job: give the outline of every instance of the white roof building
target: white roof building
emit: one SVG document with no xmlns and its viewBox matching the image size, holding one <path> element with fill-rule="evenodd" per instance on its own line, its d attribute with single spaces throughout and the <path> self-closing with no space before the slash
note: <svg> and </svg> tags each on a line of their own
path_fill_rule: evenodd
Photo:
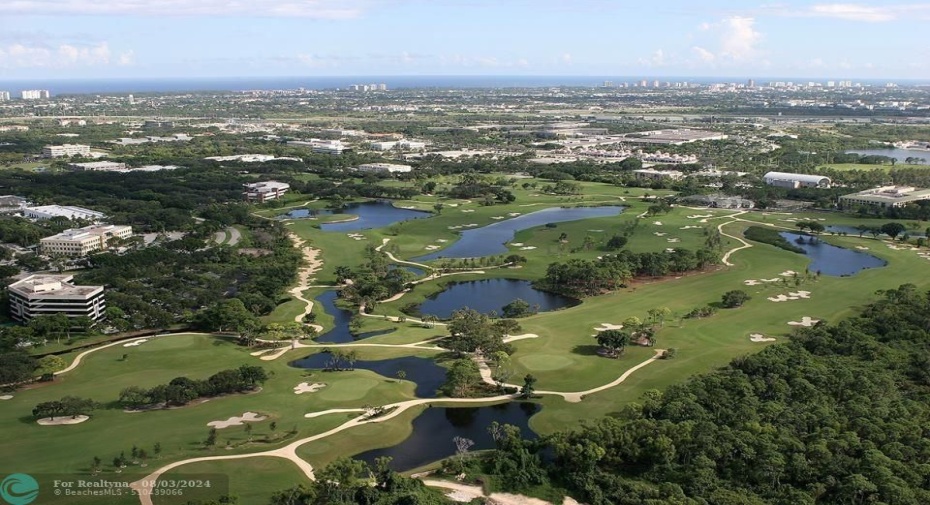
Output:
<svg viewBox="0 0 930 505">
<path fill-rule="evenodd" d="M 833 181 L 829 177 L 816 175 L 787 173 L 779 172 L 768 172 L 763 177 L 763 181 L 768 185 L 780 187 L 794 188 L 807 187 L 829 187 Z"/>
<path fill-rule="evenodd" d="M 116 225 L 92 225 L 85 227 L 66 230 L 60 233 L 40 240 L 40 251 L 44 254 L 57 254 L 78 257 L 86 255 L 96 251 L 104 250 L 108 247 L 108 243 L 112 238 L 126 239 L 132 236 L 132 230 L 130 226 Z"/>
<path fill-rule="evenodd" d="M 52 315 L 62 313 L 71 318 L 86 316 L 96 321 L 104 317 L 105 311 L 104 286 L 79 286 L 71 283 L 73 275 L 38 274 L 27 277 L 8 286 L 10 315 L 17 321 L 26 322 L 39 315 Z"/>
<path fill-rule="evenodd" d="M 387 163 L 370 163 L 357 166 L 357 170 L 363 172 L 377 172 L 400 173 L 407 173 L 412 171 L 412 167 L 408 165 L 404 165 Z"/>
<path fill-rule="evenodd" d="M 23 215 L 28 218 L 37 219 L 50 219 L 56 217 L 65 217 L 69 219 L 80 219 L 96 221 L 106 218 L 105 214 L 99 212 L 84 208 L 73 206 L 47 205 L 48 206 L 28 207 L 23 210 Z"/>
<path fill-rule="evenodd" d="M 277 181 L 263 181 L 261 182 L 244 184 L 245 190 L 242 195 L 249 201 L 263 202 L 279 198 L 285 194 L 290 188 L 289 184 Z"/>
<path fill-rule="evenodd" d="M 118 171 L 125 170 L 127 166 L 125 163 L 106 161 L 100 161 L 96 162 L 74 163 L 67 164 L 69 169 L 80 171 Z"/>
</svg>

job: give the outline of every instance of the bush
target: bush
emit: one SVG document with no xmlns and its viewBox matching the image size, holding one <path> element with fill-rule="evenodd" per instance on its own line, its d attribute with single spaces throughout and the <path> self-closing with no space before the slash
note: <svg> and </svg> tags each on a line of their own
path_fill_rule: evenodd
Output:
<svg viewBox="0 0 930 505">
<path fill-rule="evenodd" d="M 792 244 L 778 233 L 778 231 L 770 228 L 755 226 L 751 226 L 744 231 L 744 237 L 750 240 L 768 244 L 796 253 L 803 254 L 804 250 Z"/>
<path fill-rule="evenodd" d="M 726 292 L 722 297 L 722 303 L 725 308 L 736 308 L 741 306 L 752 298 L 749 295 L 743 291 L 739 290 L 734 290 Z"/>
</svg>

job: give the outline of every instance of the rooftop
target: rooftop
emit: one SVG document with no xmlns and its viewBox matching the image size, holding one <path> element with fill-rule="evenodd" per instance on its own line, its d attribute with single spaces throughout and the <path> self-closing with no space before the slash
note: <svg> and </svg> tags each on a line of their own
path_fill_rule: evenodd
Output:
<svg viewBox="0 0 930 505">
<path fill-rule="evenodd" d="M 16 292 L 24 296 L 41 293 L 66 296 L 71 295 L 86 296 L 104 288 L 101 286 L 79 286 L 69 283 L 73 279 L 73 275 L 65 274 L 35 274 L 27 277 L 8 286 L 9 290 Z"/>
</svg>

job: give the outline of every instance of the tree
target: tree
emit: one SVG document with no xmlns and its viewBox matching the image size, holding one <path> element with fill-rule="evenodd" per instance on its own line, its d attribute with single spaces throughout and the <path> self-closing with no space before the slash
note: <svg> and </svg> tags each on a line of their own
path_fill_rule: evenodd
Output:
<svg viewBox="0 0 930 505">
<path fill-rule="evenodd" d="M 620 235 L 615 235 L 609 239 L 606 244 L 606 249 L 612 251 L 620 250 L 626 245 L 628 241 L 627 237 Z"/>
<path fill-rule="evenodd" d="M 448 328 L 451 334 L 450 338 L 446 339 L 445 347 L 461 354 L 473 352 L 484 353 L 492 353 L 502 348 L 503 344 L 503 335 L 498 328 L 495 328 L 489 317 L 467 307 L 453 312 Z"/>
<path fill-rule="evenodd" d="M 632 332 L 632 328 L 628 329 L 625 325 L 623 330 L 612 329 L 598 332 L 596 336 L 596 340 L 598 344 L 602 349 L 605 355 L 616 358 L 622 355 L 631 338 Z"/>
<path fill-rule="evenodd" d="M 492 378 L 501 388 L 507 382 L 514 373 L 513 368 L 512 361 L 509 354 L 504 351 L 496 351 L 492 357 L 492 363 L 494 367 L 492 371 Z"/>
<path fill-rule="evenodd" d="M 248 438 L 248 441 L 251 442 L 252 440 L 252 434 L 253 428 L 251 424 L 249 423 L 245 423 L 244 430 Z"/>
<path fill-rule="evenodd" d="M 748 294 L 741 290 L 733 290 L 725 293 L 722 297 L 722 303 L 725 308 L 736 308 L 741 306 L 752 298 Z"/>
<path fill-rule="evenodd" d="M 99 456 L 94 456 L 92 460 L 91 467 L 92 474 L 95 475 L 99 473 L 102 462 L 101 458 L 97 457 Z"/>
<path fill-rule="evenodd" d="M 67 367 L 67 363 L 61 357 L 54 355 L 47 355 L 37 360 L 38 367 L 36 373 L 40 375 L 52 374 Z"/>
<path fill-rule="evenodd" d="M 437 316 L 429 314 L 426 314 L 421 317 L 421 320 L 425 327 L 430 328 L 434 328 L 435 324 L 439 320 Z"/>
<path fill-rule="evenodd" d="M 398 370 L 395 375 L 399 381 L 400 379 L 401 381 L 406 379 L 407 375 L 406 371 L 402 370 Z"/>
<path fill-rule="evenodd" d="M 444 207 L 444 203 L 438 202 L 433 205 L 433 208 L 439 216 L 441 214 Z"/>
<path fill-rule="evenodd" d="M 204 443 L 205 446 L 210 447 L 215 447 L 218 435 L 216 427 L 211 427 L 208 433 L 208 436 Z"/>
<path fill-rule="evenodd" d="M 153 447 L 153 452 L 156 458 L 160 455 L 162 451 L 162 447 L 160 443 L 161 442 L 156 442 Z"/>
<path fill-rule="evenodd" d="M 517 298 L 502 307 L 502 316 L 506 318 L 517 318 L 526 316 L 532 314 L 531 307 L 529 303 L 519 298 Z"/>
<path fill-rule="evenodd" d="M 535 384 L 538 380 L 531 374 L 527 374 L 524 378 L 524 383 L 521 389 L 521 396 L 523 399 L 527 399 L 531 398 L 535 389 Z"/>
<path fill-rule="evenodd" d="M 900 234 L 905 232 L 906 228 L 903 224 L 895 222 L 892 222 L 884 224 L 880 227 L 880 231 L 885 234 L 894 239 Z"/>
<path fill-rule="evenodd" d="M 466 358 L 455 360 L 446 372 L 446 380 L 442 388 L 444 393 L 452 397 L 464 397 L 469 395 L 474 387 L 480 380 L 480 371 L 477 364 L 472 359 Z"/>
</svg>

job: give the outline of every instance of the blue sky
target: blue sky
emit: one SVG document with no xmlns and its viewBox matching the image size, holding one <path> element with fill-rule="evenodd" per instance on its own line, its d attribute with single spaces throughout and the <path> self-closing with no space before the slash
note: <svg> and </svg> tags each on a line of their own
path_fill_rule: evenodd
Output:
<svg viewBox="0 0 930 505">
<path fill-rule="evenodd" d="M 603 0 L 0 0 L 0 80 L 50 78 L 400 75 L 580 75 L 761 77 L 765 76 L 930 79 L 930 2 L 898 3 L 893 0 L 850 3 L 809 2 L 792 0 L 770 3 L 724 0 L 667 0 L 651 1 Z"/>
</svg>

